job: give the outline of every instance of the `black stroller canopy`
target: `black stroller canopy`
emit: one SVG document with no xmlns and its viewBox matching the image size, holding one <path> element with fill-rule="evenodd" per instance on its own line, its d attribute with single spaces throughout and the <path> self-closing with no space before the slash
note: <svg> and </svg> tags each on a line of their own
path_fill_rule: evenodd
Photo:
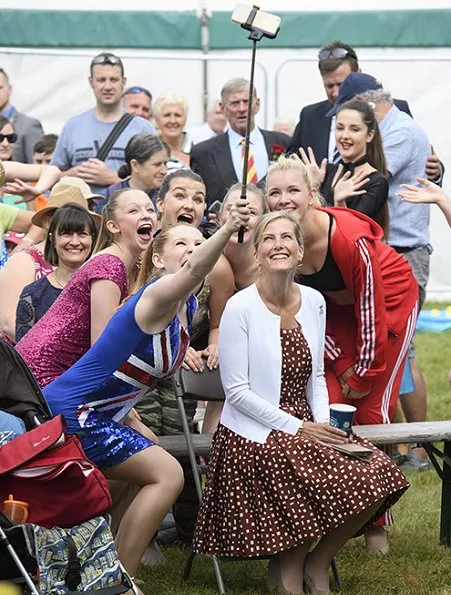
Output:
<svg viewBox="0 0 451 595">
<path fill-rule="evenodd" d="M 28 430 L 51 418 L 51 413 L 40 388 L 31 372 L 18 352 L 4 340 L 0 338 L 0 408 L 22 419 Z"/>
</svg>

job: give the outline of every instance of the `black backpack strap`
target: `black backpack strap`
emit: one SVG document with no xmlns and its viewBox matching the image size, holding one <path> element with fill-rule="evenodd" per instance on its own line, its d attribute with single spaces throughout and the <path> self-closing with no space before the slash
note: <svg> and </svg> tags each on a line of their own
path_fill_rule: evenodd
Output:
<svg viewBox="0 0 451 595">
<path fill-rule="evenodd" d="M 65 584 L 68 589 L 67 595 L 120 595 L 129 592 L 133 587 L 133 583 L 125 571 L 122 572 L 122 576 L 121 583 L 111 586 L 98 589 L 78 591 L 76 590 L 81 582 L 81 566 L 78 557 L 76 546 L 72 537 L 66 533 L 65 538 L 67 549 L 67 554 L 68 560 L 67 567 L 67 571 L 64 578 Z"/>
<path fill-rule="evenodd" d="M 68 534 L 66 534 L 65 537 L 67 548 L 67 571 L 64 578 L 65 583 L 67 587 L 70 591 L 75 591 L 81 581 L 81 566 L 78 558 L 76 546 L 74 541 L 72 537 Z"/>
<path fill-rule="evenodd" d="M 108 155 L 114 144 L 118 138 L 126 128 L 130 122 L 134 119 L 134 115 L 128 113 L 124 113 L 119 120 L 118 120 L 108 136 L 102 145 L 99 149 L 96 156 L 100 161 L 105 161 Z"/>
</svg>

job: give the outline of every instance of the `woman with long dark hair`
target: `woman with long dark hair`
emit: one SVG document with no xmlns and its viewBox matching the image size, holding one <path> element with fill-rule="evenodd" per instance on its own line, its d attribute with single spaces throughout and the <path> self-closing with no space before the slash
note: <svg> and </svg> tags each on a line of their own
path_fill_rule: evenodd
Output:
<svg viewBox="0 0 451 595">
<path fill-rule="evenodd" d="M 314 170 L 320 183 L 320 192 L 328 206 L 346 207 L 367 215 L 380 224 L 384 231 L 384 236 L 387 237 L 389 220 L 387 203 L 388 191 L 387 171 L 381 136 L 373 108 L 366 102 L 357 99 L 353 99 L 342 104 L 337 110 L 335 134 L 336 144 L 341 160 L 337 163 L 322 163 L 319 168 L 310 150 L 308 157 L 301 148 L 301 156 L 304 162 Z"/>
<path fill-rule="evenodd" d="M 2 115 L 0 115 L 0 160 L 3 162 L 10 161 L 12 158 L 14 146 L 18 138 L 13 125 L 11 121 Z"/>
</svg>

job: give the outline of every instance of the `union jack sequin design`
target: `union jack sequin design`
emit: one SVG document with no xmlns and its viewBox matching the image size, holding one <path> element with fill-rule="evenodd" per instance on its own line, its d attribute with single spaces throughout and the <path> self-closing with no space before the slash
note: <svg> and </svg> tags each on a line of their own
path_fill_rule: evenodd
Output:
<svg viewBox="0 0 451 595">
<path fill-rule="evenodd" d="M 68 433 L 79 435 L 85 455 L 101 469 L 117 465 L 155 443 L 128 425 L 121 423 L 130 410 L 156 380 L 171 376 L 182 364 L 189 343 L 191 326 L 197 303 L 196 299 L 192 294 L 186 302 L 187 328 L 183 329 L 177 314 L 161 333 L 149 334 L 142 331 L 135 319 L 135 306 L 145 288 L 129 299 L 113 316 L 97 341 L 76 363 L 44 389 L 44 395 L 53 414 L 64 414 Z"/>
<path fill-rule="evenodd" d="M 94 410 L 106 414 L 115 421 L 120 421 L 133 407 L 155 380 L 171 376 L 182 364 L 190 339 L 189 332 L 196 305 L 196 298 L 192 295 L 187 303 L 188 327 L 187 331 L 182 327 L 176 315 L 167 327 L 159 334 L 145 336 L 140 342 L 132 355 L 96 390 L 89 395 L 89 400 L 79 407 L 77 414 L 80 426 L 84 426 L 90 411 Z"/>
</svg>

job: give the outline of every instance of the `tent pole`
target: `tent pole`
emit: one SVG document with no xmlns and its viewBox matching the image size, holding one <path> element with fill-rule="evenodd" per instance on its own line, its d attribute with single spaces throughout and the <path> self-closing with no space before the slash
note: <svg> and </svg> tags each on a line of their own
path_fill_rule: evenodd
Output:
<svg viewBox="0 0 451 595">
<path fill-rule="evenodd" d="M 208 9 L 206 0 L 200 0 L 199 5 L 198 14 L 201 24 L 201 40 L 202 52 L 204 56 L 208 55 L 210 47 L 210 30 L 211 10 Z M 204 120 L 206 120 L 209 102 L 208 91 L 208 60 L 203 60 L 202 68 L 203 70 L 203 110 Z"/>
</svg>

